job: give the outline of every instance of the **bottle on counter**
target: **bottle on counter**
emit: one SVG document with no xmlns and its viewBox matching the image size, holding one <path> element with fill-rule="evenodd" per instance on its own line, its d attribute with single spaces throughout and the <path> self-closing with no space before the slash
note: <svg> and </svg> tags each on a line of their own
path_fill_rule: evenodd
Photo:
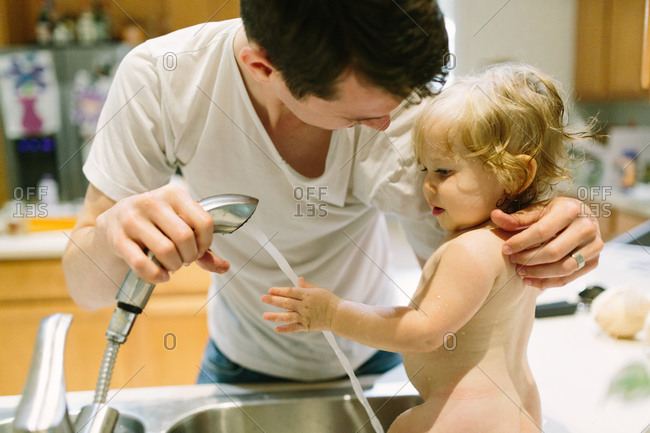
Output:
<svg viewBox="0 0 650 433">
<path fill-rule="evenodd" d="M 71 44 L 75 41 L 75 24 L 74 20 L 70 17 L 63 17 L 55 22 L 53 31 L 52 38 L 54 45 L 59 46 L 63 46 Z"/>
<path fill-rule="evenodd" d="M 76 31 L 78 42 L 83 45 L 91 45 L 97 43 L 99 37 L 95 23 L 95 17 L 91 9 L 87 9 L 81 13 L 77 21 L 76 26 Z"/>
<path fill-rule="evenodd" d="M 45 173 L 38 183 L 37 188 L 37 194 L 39 202 L 44 204 L 48 206 L 58 204 L 59 200 L 58 183 L 50 173 Z"/>
<path fill-rule="evenodd" d="M 623 152 L 623 157 L 621 163 L 621 187 L 624 189 L 629 189 L 634 187 L 636 183 L 636 177 L 637 173 L 636 164 L 637 155 L 635 150 L 628 149 Z"/>
<path fill-rule="evenodd" d="M 39 13 L 35 28 L 36 40 L 39 45 L 48 45 L 52 43 L 53 31 L 53 7 L 52 0 L 44 0 L 43 5 Z"/>
<path fill-rule="evenodd" d="M 93 8 L 95 21 L 96 30 L 98 37 L 98 42 L 105 42 L 110 40 L 110 20 L 108 15 L 106 11 L 107 7 L 103 4 L 104 0 L 94 0 L 93 4 Z"/>
</svg>

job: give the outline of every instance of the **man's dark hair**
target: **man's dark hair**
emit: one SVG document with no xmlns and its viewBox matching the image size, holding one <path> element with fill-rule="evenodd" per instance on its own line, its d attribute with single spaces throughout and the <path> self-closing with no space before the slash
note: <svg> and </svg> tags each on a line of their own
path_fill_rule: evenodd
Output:
<svg viewBox="0 0 650 433">
<path fill-rule="evenodd" d="M 445 64 L 448 53 L 448 40 L 443 16 L 434 0 L 240 0 L 240 11 L 248 38 L 264 49 L 269 60 L 281 75 L 292 94 L 298 99 L 311 95 L 324 99 L 335 99 L 337 79 L 349 70 L 357 73 L 360 80 L 404 99 L 413 93 L 423 97 L 432 95 L 444 84 L 447 74 Z"/>
</svg>

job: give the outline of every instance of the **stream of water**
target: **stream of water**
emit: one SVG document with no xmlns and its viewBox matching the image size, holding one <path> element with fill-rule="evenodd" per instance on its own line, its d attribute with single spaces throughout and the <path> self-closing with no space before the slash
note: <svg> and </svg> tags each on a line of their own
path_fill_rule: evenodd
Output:
<svg viewBox="0 0 650 433">
<path fill-rule="evenodd" d="M 369 420 L 377 433 L 385 433 L 382 426 L 372 410 L 366 398 L 363 393 L 363 390 L 357 378 L 349 361 L 334 339 L 333 333 L 329 331 L 322 331 L 323 334 L 335 353 L 350 379 L 354 392 L 368 414 Z M 289 279 L 293 283 L 295 287 L 299 287 L 299 279 L 291 267 L 288 262 L 280 252 L 270 241 L 259 228 L 250 221 L 244 226 L 253 235 L 260 245 L 269 253 L 280 268 Z"/>
</svg>

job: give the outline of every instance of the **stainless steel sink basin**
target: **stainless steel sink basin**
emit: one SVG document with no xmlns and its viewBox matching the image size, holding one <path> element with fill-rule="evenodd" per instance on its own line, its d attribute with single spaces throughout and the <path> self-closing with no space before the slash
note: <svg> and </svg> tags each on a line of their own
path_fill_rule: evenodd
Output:
<svg viewBox="0 0 650 433">
<path fill-rule="evenodd" d="M 356 398 L 347 380 L 310 384 L 270 384 L 238 385 L 220 384 L 131 389 L 118 390 L 111 398 L 109 405 L 120 412 L 116 433 L 325 433 L 374 433 L 365 411 Z M 400 413 L 422 402 L 413 390 L 405 389 L 405 380 L 379 382 L 378 376 L 361 376 L 360 382 L 379 421 L 386 430 Z M 0 397 L 0 433 L 12 433 L 12 421 L 18 396 Z M 81 406 L 92 400 L 94 394 L 89 391 L 68 393 L 67 400 L 71 413 L 76 414 Z"/>
<path fill-rule="evenodd" d="M 142 422 L 135 418 L 124 414 L 120 414 L 113 433 L 146 433 Z M 12 426 L 13 418 L 11 418 L 0 421 L 0 433 L 12 433 L 13 431 Z M 74 422 L 77 416 L 77 414 L 70 416 L 72 422 Z"/>
<path fill-rule="evenodd" d="M 251 401 L 243 401 L 224 403 L 201 408 L 185 416 L 174 424 L 166 433 L 261 433 L 301 433 L 305 432 L 314 433 L 370 433 L 374 431 L 362 406 L 357 399 L 349 395 L 340 395 L 336 396 L 321 396 Z M 413 395 L 391 397 L 370 397 L 369 402 L 383 426 L 386 430 L 398 415 L 423 401 L 418 397 Z"/>
</svg>

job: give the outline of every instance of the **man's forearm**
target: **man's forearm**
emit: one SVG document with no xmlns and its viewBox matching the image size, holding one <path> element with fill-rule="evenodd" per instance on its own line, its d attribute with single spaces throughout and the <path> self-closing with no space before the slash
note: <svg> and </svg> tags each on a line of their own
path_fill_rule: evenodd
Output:
<svg viewBox="0 0 650 433">
<path fill-rule="evenodd" d="M 94 225 L 73 230 L 62 260 L 65 277 L 69 294 L 78 305 L 87 310 L 94 310 L 115 304 L 115 296 L 128 269 L 124 261 L 110 252 L 110 250 L 94 243 Z"/>
</svg>

